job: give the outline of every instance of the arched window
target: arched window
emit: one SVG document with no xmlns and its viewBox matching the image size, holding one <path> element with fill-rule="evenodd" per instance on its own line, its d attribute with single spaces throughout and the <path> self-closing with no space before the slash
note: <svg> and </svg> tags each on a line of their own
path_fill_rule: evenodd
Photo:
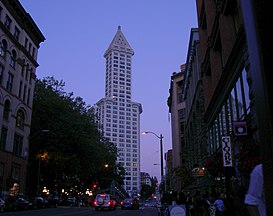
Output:
<svg viewBox="0 0 273 216">
<path fill-rule="evenodd" d="M 23 111 L 24 110 L 18 110 L 16 118 L 16 127 L 23 129 L 24 127 L 25 119 L 25 115 Z"/>
<path fill-rule="evenodd" d="M 10 66 L 14 68 L 15 68 L 16 58 L 17 58 L 17 54 L 15 50 L 12 50 L 12 52 L 10 58 Z"/>
<path fill-rule="evenodd" d="M 8 100 L 6 100 L 4 106 L 3 119 L 7 121 L 9 120 L 10 105 L 10 101 Z"/>
<path fill-rule="evenodd" d="M 2 56 L 4 58 L 6 56 L 7 48 L 7 41 L 6 40 L 2 40 L 2 42 L 0 42 L 0 56 Z"/>
</svg>

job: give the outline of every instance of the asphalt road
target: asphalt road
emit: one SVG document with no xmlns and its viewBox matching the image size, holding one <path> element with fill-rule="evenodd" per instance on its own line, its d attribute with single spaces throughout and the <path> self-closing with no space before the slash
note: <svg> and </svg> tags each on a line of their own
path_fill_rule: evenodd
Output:
<svg viewBox="0 0 273 216">
<path fill-rule="evenodd" d="M 153 207 L 145 207 L 144 209 L 134 210 L 122 210 L 119 208 L 113 211 L 103 210 L 105 211 L 97 211 L 96 212 L 94 208 L 74 207 L 60 207 L 56 208 L 48 208 L 44 209 L 28 210 L 13 212 L 8 212 L 0 213 L 0 216 L 91 216 L 143 216 L 157 216 L 157 209 Z"/>
</svg>

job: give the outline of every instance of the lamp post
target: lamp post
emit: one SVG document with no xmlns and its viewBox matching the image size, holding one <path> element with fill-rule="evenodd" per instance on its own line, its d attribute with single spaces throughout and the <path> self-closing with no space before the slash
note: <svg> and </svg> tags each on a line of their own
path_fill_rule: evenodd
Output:
<svg viewBox="0 0 273 216">
<path fill-rule="evenodd" d="M 157 137 L 160 141 L 160 156 L 161 164 L 160 162 L 161 168 L 161 181 L 162 183 L 164 178 L 163 167 L 163 138 L 162 134 L 158 135 L 156 133 L 149 131 L 145 131 L 141 133 L 144 134 L 150 134 L 148 133 L 152 134 Z"/>
<path fill-rule="evenodd" d="M 36 195 L 39 195 L 40 185 L 40 177 L 41 161 L 41 150 L 39 150 L 38 153 L 37 157 L 38 159 L 38 163 L 37 178 L 37 182 Z M 47 133 L 51 132 L 47 129 L 43 129 L 43 130 L 38 131 L 35 133 L 30 137 L 29 136 L 29 140 L 33 139 L 36 136 L 41 133 Z"/>
</svg>

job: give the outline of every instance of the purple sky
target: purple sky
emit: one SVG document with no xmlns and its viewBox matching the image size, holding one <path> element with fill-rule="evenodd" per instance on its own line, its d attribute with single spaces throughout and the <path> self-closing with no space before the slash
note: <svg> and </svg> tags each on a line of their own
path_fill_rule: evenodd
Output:
<svg viewBox="0 0 273 216">
<path fill-rule="evenodd" d="M 100 99 L 104 97 L 105 64 L 104 53 L 110 44 L 119 26 L 135 53 L 132 66 L 132 101 L 141 103 L 143 108 L 141 116 L 141 131 L 151 131 L 159 135 L 162 133 L 163 139 L 164 152 L 171 148 L 171 127 L 168 117 L 167 99 L 169 94 L 170 78 L 173 72 L 179 71 L 180 65 L 186 61 L 190 29 L 197 26 L 197 18 L 196 5 L 195 0 L 78 0 L 20 0 L 21 4 L 31 16 L 47 40 L 41 44 L 38 55 L 38 61 L 40 65 L 37 69 L 37 75 L 40 79 L 47 76 L 53 76 L 58 80 L 62 80 L 66 83 L 65 92 L 73 92 L 75 96 L 82 97 L 87 104 L 93 105 Z M 152 164 L 160 164 L 159 139 L 151 135 L 141 135 L 141 171 L 147 172 L 152 176 L 157 176 L 160 180 L 160 167 Z"/>
</svg>

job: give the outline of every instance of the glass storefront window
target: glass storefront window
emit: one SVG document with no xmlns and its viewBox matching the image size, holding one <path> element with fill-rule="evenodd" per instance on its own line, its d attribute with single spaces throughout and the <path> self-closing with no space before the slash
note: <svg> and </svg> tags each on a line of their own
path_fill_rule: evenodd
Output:
<svg viewBox="0 0 273 216">
<path fill-rule="evenodd" d="M 250 111 L 249 106 L 250 108 L 250 99 L 249 90 L 249 86 L 247 80 L 247 73 L 245 69 L 242 71 L 242 75 L 243 89 L 245 97 L 245 102 L 247 113 L 251 112 Z"/>
<path fill-rule="evenodd" d="M 215 133 L 216 137 L 216 144 L 215 149 L 216 147 L 215 151 L 216 150 L 220 147 L 220 141 L 219 137 L 220 135 L 218 122 L 218 118 L 216 118 L 214 123 L 215 131 L 216 135 Z"/>
<path fill-rule="evenodd" d="M 208 140 L 209 144 L 209 152 L 212 154 L 219 148 L 220 144 L 220 137 L 231 134 L 233 130 L 233 122 L 239 120 L 243 119 L 246 114 L 250 112 L 249 105 L 250 107 L 249 88 L 247 78 L 247 73 L 244 68 L 240 76 L 237 80 L 226 101 L 222 106 L 218 114 L 215 118 L 212 124 L 209 129 Z"/>
<path fill-rule="evenodd" d="M 232 131 L 232 125 L 233 113 L 231 103 L 232 100 L 231 97 L 229 97 L 226 103 L 226 119 L 227 123 L 226 121 L 227 127 L 227 134 L 231 133 Z"/>
<path fill-rule="evenodd" d="M 241 118 L 244 113 L 245 108 L 244 104 L 245 105 L 244 95 L 241 93 L 243 93 L 242 91 L 240 78 L 239 78 L 236 83 L 236 87 L 235 85 L 237 96 L 236 106 L 237 110 L 237 118 L 236 120 Z"/>
</svg>

